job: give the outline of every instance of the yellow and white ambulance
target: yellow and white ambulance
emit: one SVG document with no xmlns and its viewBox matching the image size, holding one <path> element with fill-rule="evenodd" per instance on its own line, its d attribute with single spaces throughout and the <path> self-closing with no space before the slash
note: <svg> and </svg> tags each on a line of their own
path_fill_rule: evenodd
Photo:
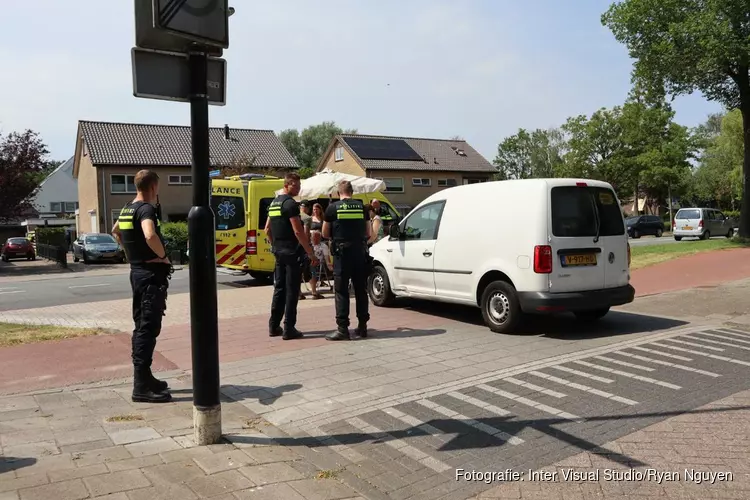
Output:
<svg viewBox="0 0 750 500">
<path fill-rule="evenodd" d="M 268 207 L 276 196 L 276 191 L 283 188 L 283 178 L 255 174 L 244 174 L 222 179 L 212 179 L 211 204 L 215 220 L 216 264 L 221 267 L 250 274 L 253 278 L 267 280 L 272 279 L 275 262 L 270 243 L 265 234 Z M 354 198 L 362 200 L 366 203 L 377 198 L 381 203 L 384 222 L 397 222 L 400 216 L 388 199 L 380 192 L 354 195 Z M 309 200 L 314 203 L 320 203 L 324 210 L 333 199 L 327 197 Z"/>
</svg>

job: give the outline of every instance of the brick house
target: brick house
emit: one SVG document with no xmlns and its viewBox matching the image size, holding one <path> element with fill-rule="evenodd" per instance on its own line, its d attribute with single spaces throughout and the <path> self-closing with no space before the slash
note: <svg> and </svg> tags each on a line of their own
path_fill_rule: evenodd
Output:
<svg viewBox="0 0 750 500">
<path fill-rule="evenodd" d="M 440 190 L 457 185 L 489 181 L 497 169 L 465 141 L 345 134 L 334 137 L 318 163 L 317 170 L 328 169 L 354 175 L 382 179 L 387 187 L 384 193 L 399 211 L 404 215 L 428 196 Z"/>
<path fill-rule="evenodd" d="M 122 207 L 135 196 L 134 176 L 139 170 L 146 168 L 156 170 L 160 177 L 160 200 L 163 220 L 168 221 L 185 221 L 192 205 L 191 146 L 190 126 L 180 126 L 80 121 L 76 141 L 73 176 L 77 179 L 79 208 L 76 212 L 76 227 L 79 234 L 91 232 L 109 232 L 117 218 Z M 235 129 L 225 128 L 211 128 L 209 133 L 211 170 L 250 161 L 252 166 L 250 171 L 270 175 L 282 175 L 286 172 L 299 169 L 299 165 L 272 130 Z"/>
</svg>

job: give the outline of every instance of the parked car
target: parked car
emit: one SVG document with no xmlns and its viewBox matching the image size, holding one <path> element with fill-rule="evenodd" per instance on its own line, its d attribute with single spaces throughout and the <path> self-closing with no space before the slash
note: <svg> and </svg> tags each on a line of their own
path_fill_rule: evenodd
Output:
<svg viewBox="0 0 750 500">
<path fill-rule="evenodd" d="M 83 260 L 84 263 L 109 261 L 121 263 L 125 261 L 125 255 L 124 251 L 112 235 L 103 233 L 91 233 L 80 236 L 73 244 L 74 261 Z"/>
<path fill-rule="evenodd" d="M 673 223 L 673 233 L 675 240 L 679 241 L 684 237 L 697 237 L 703 240 L 708 239 L 712 236 L 724 236 L 728 238 L 732 237 L 738 225 L 737 221 L 724 215 L 721 211 L 715 209 L 705 208 L 682 208 L 676 214 Z"/>
<path fill-rule="evenodd" d="M 485 323 L 492 331 L 500 333 L 512 332 L 524 313 L 572 312 L 581 320 L 596 320 L 606 315 L 611 307 L 633 302 L 635 289 L 630 285 L 630 247 L 619 202 L 611 185 L 602 181 L 567 179 L 529 179 L 470 184 L 449 188 L 432 194 L 411 211 L 405 219 L 391 228 L 389 236 L 372 245 L 373 271 L 368 280 L 368 293 L 375 306 L 388 306 L 399 296 L 470 305 L 480 308 Z"/>
<path fill-rule="evenodd" d="M 644 235 L 653 235 L 657 237 L 661 237 L 664 229 L 664 223 L 660 217 L 655 215 L 643 215 L 639 216 L 628 217 L 625 221 L 628 234 L 632 238 L 637 239 Z"/>
<path fill-rule="evenodd" d="M 14 237 L 8 239 L 3 245 L 0 253 L 0 257 L 3 261 L 7 262 L 12 259 L 19 259 L 36 260 L 36 255 L 34 247 L 32 243 L 29 239 L 22 237 Z"/>
</svg>

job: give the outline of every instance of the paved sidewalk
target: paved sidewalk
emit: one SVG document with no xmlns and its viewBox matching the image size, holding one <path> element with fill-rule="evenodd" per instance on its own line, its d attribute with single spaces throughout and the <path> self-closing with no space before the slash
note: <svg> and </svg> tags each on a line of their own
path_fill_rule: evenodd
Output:
<svg viewBox="0 0 750 500">
<path fill-rule="evenodd" d="M 339 468 L 334 455 L 323 450 L 313 452 L 301 444 L 292 448 L 275 444 L 273 438 L 284 437 L 281 433 L 237 403 L 224 402 L 222 412 L 225 443 L 206 447 L 196 447 L 192 439 L 192 406 L 189 390 L 179 388 L 183 383 L 173 379 L 170 384 L 177 389 L 180 401 L 164 405 L 142 405 L 129 402 L 129 385 L 99 388 L 88 387 L 15 397 L 0 398 L 0 442 L 3 448 L 0 463 L 0 500 L 79 500 L 90 498 L 113 500 L 190 500 L 206 498 L 221 500 L 265 499 L 272 500 L 295 500 L 362 499 L 358 493 L 338 480 Z"/>
<path fill-rule="evenodd" d="M 750 391 L 743 391 L 734 395 L 671 418 L 601 446 L 597 451 L 580 453 L 552 465 L 534 470 L 540 474 L 530 477 L 526 469 L 524 480 L 507 481 L 480 494 L 471 500 L 508 499 L 580 500 L 592 499 L 623 500 L 635 498 L 703 499 L 750 499 Z M 618 463 L 617 456 L 627 455 L 640 465 Z M 496 472 L 505 468 L 499 463 Z"/>
</svg>

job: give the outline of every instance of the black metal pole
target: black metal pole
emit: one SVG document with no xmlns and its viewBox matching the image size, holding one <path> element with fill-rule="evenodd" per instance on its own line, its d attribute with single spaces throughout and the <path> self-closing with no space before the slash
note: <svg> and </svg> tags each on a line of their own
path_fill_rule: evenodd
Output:
<svg viewBox="0 0 750 500">
<path fill-rule="evenodd" d="M 217 290 L 215 251 L 214 215 L 209 204 L 210 188 L 209 170 L 210 166 L 207 73 L 207 54 L 203 52 L 189 53 L 191 95 L 190 100 L 192 152 L 193 205 L 188 216 L 190 255 L 189 263 L 194 419 L 196 444 L 213 444 L 219 441 L 221 436 Z"/>
</svg>

